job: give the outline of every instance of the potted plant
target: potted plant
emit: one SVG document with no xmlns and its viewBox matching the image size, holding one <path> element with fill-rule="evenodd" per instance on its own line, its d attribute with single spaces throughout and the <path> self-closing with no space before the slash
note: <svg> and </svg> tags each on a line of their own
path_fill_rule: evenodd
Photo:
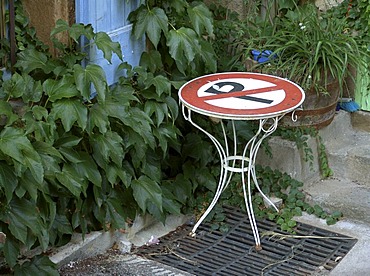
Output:
<svg viewBox="0 0 370 276">
<path fill-rule="evenodd" d="M 357 66 L 360 61 L 360 57 L 365 54 L 359 46 L 355 37 L 351 34 L 346 26 L 345 18 L 337 18 L 328 13 L 321 12 L 312 4 L 305 4 L 276 17 L 272 20 L 273 30 L 272 35 L 254 38 L 248 42 L 247 49 L 248 55 L 253 47 L 262 53 L 266 53 L 266 50 L 271 51 L 270 59 L 255 63 L 251 66 L 247 66 L 247 70 L 259 71 L 263 73 L 272 74 L 287 78 L 298 84 L 305 90 L 306 96 L 302 111 L 297 111 L 298 121 L 289 125 L 301 125 L 314 126 L 318 128 L 328 125 L 333 119 L 338 101 L 343 95 L 345 80 L 351 73 L 350 66 Z M 254 59 L 258 59 L 255 55 L 254 51 Z"/>
</svg>

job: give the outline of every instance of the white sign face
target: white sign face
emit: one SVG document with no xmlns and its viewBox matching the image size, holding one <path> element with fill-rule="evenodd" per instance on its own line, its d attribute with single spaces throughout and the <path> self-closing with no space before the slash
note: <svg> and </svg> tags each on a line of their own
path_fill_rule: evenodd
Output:
<svg viewBox="0 0 370 276">
<path fill-rule="evenodd" d="M 203 76 L 190 81 L 182 86 L 179 91 L 179 98 L 182 103 L 189 108 L 197 112 L 207 115 L 222 118 L 228 118 L 251 119 L 256 118 L 271 117 L 289 112 L 301 105 L 304 99 L 304 92 L 298 85 L 288 80 L 281 78 L 264 74 L 240 72 L 232 72 L 230 73 L 220 73 Z"/>
<path fill-rule="evenodd" d="M 269 107 L 280 104 L 284 100 L 286 95 L 284 89 L 279 89 L 272 91 L 263 92 L 260 88 L 274 88 L 276 85 L 263 80 L 239 78 L 233 78 L 226 81 L 222 80 L 213 81 L 206 84 L 199 88 L 198 95 L 200 98 L 214 95 L 224 94 L 228 93 L 229 97 L 224 97 L 216 99 L 205 100 L 208 104 L 222 108 L 235 109 L 257 109 Z M 234 92 L 246 91 L 251 90 L 255 91 L 257 89 L 258 92 L 242 96 L 235 96 Z"/>
</svg>

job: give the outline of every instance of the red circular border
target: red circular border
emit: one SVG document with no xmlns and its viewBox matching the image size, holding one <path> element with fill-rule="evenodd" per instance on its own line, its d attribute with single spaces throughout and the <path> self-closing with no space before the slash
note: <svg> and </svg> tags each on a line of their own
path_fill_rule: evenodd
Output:
<svg viewBox="0 0 370 276">
<path fill-rule="evenodd" d="M 279 77 L 257 73 L 237 72 L 232 72 L 230 73 L 220 73 L 203 76 L 192 80 L 183 85 L 178 92 L 180 100 L 187 106 L 206 113 L 211 113 L 215 115 L 238 116 L 256 116 L 269 115 L 279 113 L 288 112 L 296 108 L 301 105 L 304 99 L 304 90 L 296 84 L 288 80 Z M 280 103 L 270 107 L 254 109 L 238 109 L 219 107 L 206 103 L 202 98 L 198 96 L 198 91 L 201 87 L 210 82 L 220 80 L 226 80 L 232 78 L 240 78 L 253 79 L 265 81 L 279 85 L 279 89 L 283 89 L 286 93 L 285 99 Z"/>
</svg>

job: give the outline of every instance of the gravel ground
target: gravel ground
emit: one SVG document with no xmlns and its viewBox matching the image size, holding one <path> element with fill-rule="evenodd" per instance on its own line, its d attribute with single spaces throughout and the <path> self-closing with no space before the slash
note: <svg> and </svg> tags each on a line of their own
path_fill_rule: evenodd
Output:
<svg viewBox="0 0 370 276">
<path fill-rule="evenodd" d="M 153 276 L 157 275 L 168 276 L 191 276 L 191 274 L 187 273 L 165 265 L 152 261 L 143 258 L 132 254 L 121 254 L 117 249 L 109 249 L 106 254 L 99 255 L 95 257 L 82 260 L 81 261 L 71 262 L 61 267 L 59 270 L 60 276 L 82 276 L 93 275 L 98 276 L 103 275 L 126 276 Z"/>
</svg>

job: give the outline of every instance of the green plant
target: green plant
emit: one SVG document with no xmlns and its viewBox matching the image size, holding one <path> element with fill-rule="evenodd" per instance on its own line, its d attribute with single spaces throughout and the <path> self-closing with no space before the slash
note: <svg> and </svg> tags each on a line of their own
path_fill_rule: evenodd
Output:
<svg viewBox="0 0 370 276">
<path fill-rule="evenodd" d="M 279 212 L 276 212 L 273 208 L 266 206 L 262 197 L 258 193 L 256 188 L 252 186 L 254 197 L 253 201 L 254 205 L 254 212 L 258 219 L 266 218 L 275 221 L 280 227 L 282 231 L 293 232 L 296 225 L 294 217 L 301 216 L 303 211 L 314 215 L 320 218 L 325 219 L 328 225 L 334 224 L 343 216 L 338 210 L 331 213 L 327 212 L 323 208 L 316 204 L 313 205 L 307 202 L 305 193 L 302 190 L 303 183 L 291 178 L 288 174 L 266 167 L 257 166 L 256 168 L 260 187 L 265 194 L 281 199 L 281 203 L 279 207 Z M 242 192 L 242 187 L 239 179 L 235 179 L 221 197 L 222 201 L 211 213 L 208 220 L 212 220 L 212 228 L 222 231 L 228 231 L 228 226 L 224 221 L 225 216 L 222 212 L 222 204 L 240 207 L 245 212 L 244 198 Z M 211 200 L 211 195 L 205 198 L 206 202 Z M 205 207 L 203 202 L 200 206 L 201 209 Z"/>
<path fill-rule="evenodd" d="M 304 157 L 304 161 L 308 162 L 312 169 L 314 162 L 314 157 L 312 148 L 308 145 L 307 141 L 309 137 L 315 138 L 317 145 L 318 159 L 319 167 L 321 172 L 321 176 L 324 178 L 329 177 L 333 175 L 333 173 L 328 163 L 328 160 L 326 152 L 326 148 L 319 133 L 317 129 L 312 127 L 301 127 L 291 128 L 279 127 L 274 134 L 275 135 L 291 141 L 294 141 L 299 149 L 303 150 Z"/>
<path fill-rule="evenodd" d="M 1 107 L 2 122 L 0 134 L 1 192 L 1 203 L 0 230 L 6 234 L 6 241 L 2 249 L 8 264 L 13 267 L 16 273 L 21 274 L 25 266 L 32 267 L 39 263 L 47 265 L 47 261 L 39 261 L 40 257 L 34 257 L 30 264 L 21 254 L 21 250 L 29 250 L 39 246 L 45 252 L 49 245 L 57 245 L 65 242 L 65 238 L 75 231 L 85 233 L 94 229 L 125 228 L 125 218 L 133 217 L 136 211 L 133 202 L 145 211 L 149 208 L 144 197 L 150 198 L 156 208 L 162 209 L 161 190 L 154 177 L 155 168 L 151 168 L 151 157 L 148 153 L 147 162 L 135 163 L 128 157 L 136 155 L 135 148 L 144 151 L 155 147 L 154 129 L 152 121 L 146 113 L 131 105 L 137 101 L 132 88 L 124 87 L 123 92 L 108 87 L 103 70 L 99 66 L 91 64 L 84 68 L 80 64 L 85 55 L 69 45 L 55 43 L 61 55 L 55 58 L 47 52 L 45 47 L 40 47 L 36 44 L 25 46 L 22 40 L 24 47 L 19 50 L 16 70 L 10 79 L 3 82 L 1 88 Z M 58 21 L 53 36 L 61 32 L 67 32 L 73 41 L 85 36 L 101 50 L 108 59 L 114 53 L 120 55 L 120 46 L 103 33 L 94 33 L 91 26 L 78 25 L 68 26 L 64 21 Z M 138 140 L 136 136 L 147 137 L 141 146 L 136 144 Z M 95 88 L 97 94 L 96 98 L 91 99 L 90 86 Z M 144 194 L 147 185 L 152 185 L 153 189 Z M 128 135 L 122 136 L 123 131 Z"/>
<path fill-rule="evenodd" d="M 240 56 L 241 52 L 239 48 L 240 48 L 237 42 L 243 37 L 248 36 L 247 31 L 243 22 L 239 19 L 239 15 L 235 12 L 233 12 L 224 7 L 220 5 L 211 4 L 210 9 L 214 16 L 214 25 L 215 41 L 218 42 L 213 44 L 215 52 L 217 56 L 218 64 L 218 71 L 242 71 L 243 65 L 240 61 Z"/>
<path fill-rule="evenodd" d="M 356 1 L 348 0 L 344 0 L 338 5 L 327 11 L 334 17 L 343 18 L 347 21 L 349 31 L 356 33 L 356 37 L 359 39 L 359 43 L 368 48 L 369 46 L 369 37 L 370 17 L 370 11 L 369 9 L 370 1 L 366 0 Z"/>
<path fill-rule="evenodd" d="M 334 17 L 329 13 L 319 12 L 315 6 L 310 4 L 301 6 L 297 6 L 295 10 L 289 10 L 281 16 L 276 16 L 273 25 L 275 30 L 272 35 L 256 38 L 252 41 L 253 46 L 248 43 L 247 51 L 249 51 L 251 46 L 263 50 L 267 49 L 274 52 L 270 57 L 271 62 L 257 65 L 258 70 L 286 77 L 302 86 L 303 90 L 315 89 L 316 92 L 328 93 L 332 92 L 326 90 L 326 85 L 333 79 L 339 81 L 340 88 L 342 88 L 344 78 L 350 74 L 349 65 L 356 66 L 360 61 L 358 57 L 365 54 L 359 45 L 355 37 L 348 30 L 345 18 Z"/>
<path fill-rule="evenodd" d="M 51 34 L 58 56 L 52 56 L 45 45 L 38 40 L 35 31 L 29 27 L 28 21 L 21 9 L 21 3 L 17 1 L 17 35 L 18 57 L 14 72 L 10 79 L 1 82 L 0 97 L 1 115 L 0 142 L 0 232 L 6 234 L 5 244 L 0 244 L 1 255 L 16 274 L 23 275 L 25 271 L 44 270 L 51 275 L 56 273 L 45 252 L 49 246 L 59 246 L 68 242 L 73 232 L 87 233 L 92 230 L 125 228 L 137 214 L 148 213 L 163 221 L 168 213 L 180 213 L 182 208 L 192 205 L 194 191 L 202 187 L 211 186 L 213 176 L 204 167 L 212 161 L 211 145 L 182 127 L 182 122 L 178 119 L 177 89 L 187 78 L 216 70 L 216 61 L 211 43 L 212 31 L 212 17 L 207 8 L 200 2 L 174 1 L 148 2 L 133 13 L 130 18 L 134 21 L 134 36 L 139 38 L 146 33 L 152 45 L 142 56 L 140 66 L 133 68 L 123 61 L 120 67 L 122 76 L 117 84 L 108 87 L 103 69 L 95 64 L 81 65 L 87 56 L 78 43 L 82 37 L 90 43 L 84 47 L 90 47 L 92 43 L 103 52 L 105 58 L 109 61 L 114 54 L 122 59 L 120 45 L 114 42 L 103 32 L 95 33 L 90 25 L 75 24 L 70 26 L 60 19 Z M 24 254 L 38 248 L 44 252 L 42 255 Z M 66 44 L 56 38 L 62 32 L 67 38 Z M 6 55 L 8 46 L 5 40 L 0 54 Z M 96 96 L 92 96 L 91 87 L 96 91 Z"/>
<path fill-rule="evenodd" d="M 178 1 L 147 1 L 136 10 L 130 14 L 129 19 L 133 24 L 133 34 L 135 38 L 139 38 L 145 34 L 150 44 L 149 49 L 145 54 L 145 59 L 142 60 L 148 68 L 152 61 L 156 65 L 161 57 L 165 71 L 171 74 L 172 78 L 188 79 L 204 72 L 216 71 L 217 65 L 216 61 L 214 58 L 214 51 L 211 43 L 213 39 L 213 18 L 211 12 L 202 2 L 180 0 Z M 156 71 L 153 65 L 148 69 Z"/>
<path fill-rule="evenodd" d="M 360 1 L 345 0 L 335 7 L 327 11 L 334 17 L 344 18 L 347 23 L 349 32 L 356 34 L 356 39 L 363 50 L 369 53 L 370 47 L 370 37 L 369 33 L 370 23 L 370 8 L 369 10 L 370 1 L 366 0 Z M 367 102 L 369 95 L 370 84 L 368 81 L 368 73 L 369 69 L 368 65 L 370 59 L 368 54 L 357 58 L 363 62 L 356 69 L 356 86 L 355 91 L 352 95 L 354 95 L 356 100 L 360 105 L 362 109 L 367 110 L 368 107 Z"/>
</svg>

